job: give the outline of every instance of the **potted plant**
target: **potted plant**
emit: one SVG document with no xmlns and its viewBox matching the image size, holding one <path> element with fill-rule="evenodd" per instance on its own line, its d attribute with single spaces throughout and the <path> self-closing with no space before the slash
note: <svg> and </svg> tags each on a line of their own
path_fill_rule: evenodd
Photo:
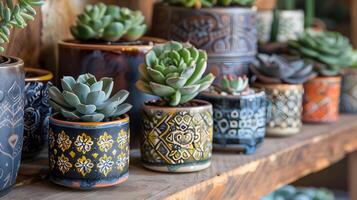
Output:
<svg viewBox="0 0 357 200">
<path fill-rule="evenodd" d="M 256 54 L 257 49 L 256 24 L 256 9 L 252 7 L 256 0 L 194 0 L 188 1 L 164 0 L 163 2 L 159 2 L 154 5 L 154 11 L 152 27 L 152 35 L 176 41 L 189 42 L 198 48 L 205 50 L 208 54 L 208 70 L 217 76 L 217 80 L 220 80 L 224 74 L 234 74 L 238 75 L 247 74 L 249 69 L 248 65 L 252 63 Z"/>
<path fill-rule="evenodd" d="M 119 184 L 128 178 L 129 156 L 129 116 L 124 114 L 130 110 L 132 106 L 127 103 L 122 104 L 127 98 L 129 94 L 126 90 L 122 90 L 111 96 L 114 85 L 113 79 L 104 77 L 98 81 L 92 74 L 83 74 L 78 77 L 76 81 L 72 76 L 65 76 L 61 81 L 62 91 L 53 85 L 49 90 L 50 100 L 51 107 L 57 112 L 50 119 L 49 148 L 49 158 L 50 180 L 55 183 L 64 186 L 79 189 L 87 189 L 105 187 Z"/>
<path fill-rule="evenodd" d="M 351 57 L 352 57 L 353 61 L 352 65 L 346 68 L 342 69 L 341 73 L 342 75 L 341 87 L 340 106 L 340 112 L 347 113 L 357 113 L 357 86 L 356 88 L 357 82 L 357 53 L 355 49 L 352 53 Z"/>
<path fill-rule="evenodd" d="M 251 70 L 256 77 L 256 82 L 254 86 L 258 88 L 264 89 L 272 104 L 272 109 L 270 121 L 267 126 L 267 136 L 290 136 L 299 133 L 302 125 L 301 118 L 303 95 L 304 90 L 302 83 L 315 77 L 316 75 L 313 71 L 313 65 L 302 60 L 294 58 L 288 58 L 277 55 L 270 56 L 265 54 L 259 54 L 257 57 L 257 64 L 251 66 Z"/>
<path fill-rule="evenodd" d="M 21 59 L 9 56 L 1 55 L 0 58 L 0 78 L 1 82 L 0 87 L 0 153 L 0 165 L 2 177 L 0 175 L 0 196 L 4 195 L 10 191 L 12 186 L 16 183 L 17 174 L 20 164 L 23 139 L 24 123 L 23 117 L 24 113 L 24 101 L 25 75 L 23 67 L 24 63 Z M 23 0 L 17 3 L 11 0 L 0 1 L 0 52 L 6 50 L 2 46 L 10 41 L 11 28 L 15 27 L 20 28 L 25 28 L 28 20 L 33 20 L 36 13 L 33 7 L 43 4 L 43 0 Z"/>
<path fill-rule="evenodd" d="M 289 43 L 290 47 L 300 54 L 302 57 L 310 59 L 314 61 L 314 67 L 319 76 L 305 83 L 304 88 L 305 88 L 304 103 L 303 120 L 306 122 L 333 122 L 338 119 L 339 111 L 339 102 L 341 83 L 340 68 L 351 65 L 352 61 L 351 56 L 352 48 L 348 39 L 340 34 L 335 32 L 325 32 L 307 31 L 299 37 L 296 41 L 292 41 Z"/>
<path fill-rule="evenodd" d="M 267 99 L 264 91 L 256 91 L 249 87 L 249 79 L 245 76 L 241 77 L 233 75 L 225 75 L 220 84 L 212 86 L 209 91 L 204 92 L 200 95 L 203 100 L 206 100 L 213 104 L 214 122 L 214 131 L 213 138 L 214 148 L 223 149 L 229 149 L 242 152 L 246 154 L 253 154 L 263 141 L 265 134 L 265 129 L 267 122 L 268 114 L 270 111 L 270 101 Z"/>
<path fill-rule="evenodd" d="M 131 117 L 133 132 L 138 132 L 137 127 L 139 112 L 138 108 L 150 97 L 140 92 L 134 86 L 137 79 L 139 78 L 138 65 L 144 61 L 144 55 L 155 43 L 164 42 L 160 39 L 147 37 L 142 37 L 145 33 L 147 28 L 144 22 L 144 15 L 139 11 L 134 11 L 127 8 L 110 5 L 106 5 L 102 3 L 92 5 L 87 5 L 84 11 L 78 16 L 76 25 L 71 27 L 71 32 L 75 39 L 70 39 L 59 42 L 59 67 L 58 71 L 59 77 L 68 75 L 75 76 L 88 72 L 99 78 L 106 77 L 112 77 L 115 83 L 114 92 L 124 89 L 128 90 L 131 94 L 128 100 L 133 106 Z"/>
<path fill-rule="evenodd" d="M 181 43 L 173 41 L 157 45 L 146 54 L 145 63 L 140 66 L 141 79 L 137 81 L 136 86 L 140 91 L 161 97 L 160 99 L 151 101 L 145 103 L 142 110 L 142 117 L 143 131 L 141 137 L 141 157 L 144 167 L 153 170 L 167 172 L 189 172 L 202 170 L 210 166 L 211 161 L 213 132 L 212 105 L 208 102 L 200 100 L 193 100 L 198 93 L 208 88 L 213 82 L 215 78 L 211 73 L 202 78 L 206 68 L 207 56 L 206 52 L 199 50 L 187 43 Z"/>
<path fill-rule="evenodd" d="M 25 97 L 24 120 L 24 137 L 22 153 L 22 157 L 26 159 L 31 158 L 38 154 L 43 148 L 47 140 L 48 136 L 48 127 L 49 119 L 51 112 L 51 107 L 49 104 L 48 88 L 52 85 L 51 81 L 54 75 L 49 71 L 41 69 L 33 68 L 25 68 Z"/>
</svg>

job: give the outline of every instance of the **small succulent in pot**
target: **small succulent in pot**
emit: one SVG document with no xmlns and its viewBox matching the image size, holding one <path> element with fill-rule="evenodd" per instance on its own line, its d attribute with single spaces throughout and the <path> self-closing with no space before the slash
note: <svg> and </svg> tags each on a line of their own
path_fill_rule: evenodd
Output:
<svg viewBox="0 0 357 200">
<path fill-rule="evenodd" d="M 148 102 L 144 105 L 142 117 L 143 130 L 141 144 L 141 151 L 143 165 L 147 168 L 158 171 L 181 172 L 198 171 L 209 167 L 211 162 L 213 125 L 212 114 L 212 105 L 205 101 L 197 100 L 193 100 L 200 92 L 210 87 L 215 77 L 211 74 L 204 76 L 207 64 L 207 57 L 206 52 L 199 50 L 187 43 L 181 43 L 172 41 L 162 44 L 158 44 L 150 51 L 146 55 L 145 63 L 140 66 L 141 79 L 136 84 L 137 88 L 142 91 L 154 95 L 159 96 L 160 100 Z M 187 155 L 184 157 L 176 158 L 177 153 Z M 166 147 L 159 148 L 162 144 Z"/>
<path fill-rule="evenodd" d="M 166 0 L 164 1 L 174 5 L 181 5 L 185 7 L 191 8 L 192 7 L 197 8 L 206 7 L 211 8 L 209 7 L 222 6 L 233 6 L 237 5 L 242 6 L 250 6 L 254 5 L 255 1 L 256 0 Z"/>
<path fill-rule="evenodd" d="M 141 11 L 134 11 L 127 8 L 122 8 L 118 6 L 112 5 L 106 5 L 103 3 L 99 3 L 94 5 L 87 5 L 83 13 L 78 16 L 77 20 L 77 24 L 71 27 L 71 32 L 73 36 L 77 39 L 81 41 L 92 40 L 101 40 L 111 42 L 115 42 L 121 39 L 128 41 L 134 41 L 138 39 L 143 36 L 147 29 L 147 27 L 144 21 L 145 19 Z"/>
<path fill-rule="evenodd" d="M 127 103 L 123 103 L 129 95 L 128 91 L 122 90 L 112 96 L 111 95 L 114 84 L 112 78 L 103 78 L 98 81 L 92 74 L 84 74 L 75 79 L 69 76 L 63 77 L 61 83 L 63 89 L 62 93 L 57 87 L 53 86 L 49 89 L 50 103 L 56 112 L 50 119 L 49 150 L 50 180 L 55 183 L 64 186 L 79 189 L 88 189 L 104 187 L 116 185 L 124 181 L 128 178 L 129 155 L 129 117 L 125 113 L 129 111 L 132 106 Z M 83 168 L 83 163 L 87 163 L 91 167 Z M 63 162 L 66 162 L 65 167 L 63 167 Z"/>
<path fill-rule="evenodd" d="M 214 86 L 210 88 L 210 92 L 217 93 L 221 95 L 236 95 L 240 96 L 250 94 L 254 92 L 249 86 L 249 80 L 246 75 L 242 76 L 238 76 L 230 74 L 228 75 L 224 75 L 219 85 L 214 85 Z"/>
</svg>

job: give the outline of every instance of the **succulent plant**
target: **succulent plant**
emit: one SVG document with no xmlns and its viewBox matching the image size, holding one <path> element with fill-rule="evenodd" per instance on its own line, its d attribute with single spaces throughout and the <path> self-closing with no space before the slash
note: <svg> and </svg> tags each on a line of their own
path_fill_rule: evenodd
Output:
<svg viewBox="0 0 357 200">
<path fill-rule="evenodd" d="M 335 199 L 334 194 L 330 191 L 326 189 L 322 188 L 296 188 L 292 186 L 288 185 L 287 185 L 264 197 L 260 200 L 333 200 Z"/>
<path fill-rule="evenodd" d="M 51 105 L 55 111 L 62 114 L 67 120 L 74 121 L 94 122 L 107 121 L 116 118 L 124 114 L 130 110 L 132 106 L 127 103 L 122 104 L 127 98 L 129 94 L 127 90 L 122 90 L 112 96 L 111 95 L 114 84 L 112 78 L 103 78 L 97 81 L 94 75 L 88 74 L 83 74 L 78 77 L 76 81 L 72 76 L 66 76 L 61 80 L 61 84 L 63 91 L 61 92 L 57 87 L 53 86 L 49 88 L 50 102 Z"/>
<path fill-rule="evenodd" d="M 174 5 L 181 5 L 189 8 L 196 7 L 194 8 L 208 7 L 208 8 L 216 6 L 232 6 L 236 5 L 245 6 L 252 6 L 255 2 L 255 0 L 166 0 L 164 1 Z"/>
<path fill-rule="evenodd" d="M 71 32 L 74 37 L 79 40 L 84 41 L 93 39 L 98 40 L 102 40 L 111 42 L 115 42 L 121 39 L 129 41 L 134 41 L 138 39 L 144 35 L 146 31 L 147 27 L 144 22 L 145 19 L 143 15 L 140 11 L 133 11 L 127 8 L 122 8 L 118 6 L 112 5 L 106 5 L 102 3 L 100 3 L 93 5 L 86 5 L 84 12 L 77 17 L 77 24 L 71 27 Z"/>
<path fill-rule="evenodd" d="M 307 31 L 301 35 L 299 37 L 296 41 L 290 41 L 289 46 L 299 53 L 302 57 L 311 59 L 316 62 L 315 69 L 318 72 L 323 76 L 334 76 L 338 74 L 341 67 L 346 67 L 352 64 L 353 61 L 352 56 L 352 47 L 350 43 L 349 39 L 339 33 L 335 32 L 318 32 L 309 30 L 311 31 Z"/>
<path fill-rule="evenodd" d="M 1 45 L 9 42 L 9 37 L 11 33 L 11 31 L 10 31 L 13 27 L 14 26 L 18 28 L 25 28 L 27 25 L 26 21 L 29 20 L 34 20 L 34 16 L 36 15 L 36 10 L 32 7 L 41 5 L 45 2 L 42 0 L 20 0 L 18 4 L 15 4 L 13 0 L 8 0 L 4 1 L 4 0 L 0 2 L 0 43 Z M 0 47 L 0 52 L 3 52 L 5 50 L 4 47 Z"/>
<path fill-rule="evenodd" d="M 265 83 L 279 83 L 296 84 L 300 84 L 305 82 L 315 77 L 316 73 L 313 70 L 313 64 L 305 61 L 301 59 L 288 59 L 282 56 L 276 55 L 271 55 L 271 56 L 264 54 L 258 54 L 256 63 L 250 67 L 251 70 L 259 81 Z"/>
<path fill-rule="evenodd" d="M 249 79 L 245 76 L 226 75 L 224 75 L 221 81 L 220 87 L 219 87 L 221 94 L 222 92 L 224 93 L 234 95 L 238 95 L 249 89 Z"/>
<path fill-rule="evenodd" d="M 210 87 L 215 78 L 211 73 L 202 78 L 207 66 L 207 55 L 205 51 L 199 50 L 188 43 L 182 43 L 171 41 L 166 43 L 155 45 L 146 55 L 144 64 L 140 65 L 139 70 L 142 77 L 136 84 L 137 88 L 142 91 L 150 94 L 157 95 L 172 106 L 176 106 L 188 102 L 197 96 L 198 93 Z"/>
</svg>

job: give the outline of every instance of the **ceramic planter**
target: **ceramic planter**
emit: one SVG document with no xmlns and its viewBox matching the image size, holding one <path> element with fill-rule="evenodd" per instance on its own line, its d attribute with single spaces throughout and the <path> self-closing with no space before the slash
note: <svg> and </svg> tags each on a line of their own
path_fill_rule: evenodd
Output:
<svg viewBox="0 0 357 200">
<path fill-rule="evenodd" d="M 67 40 L 59 43 L 59 62 L 58 77 L 63 77 L 64 75 L 77 76 L 84 73 L 90 73 L 96 76 L 98 79 L 104 77 L 112 77 L 115 81 L 113 92 L 116 92 L 123 88 L 131 93 L 127 101 L 134 106 L 130 112 L 131 120 L 132 121 L 131 126 L 134 133 L 139 132 L 139 124 L 140 118 L 139 109 L 142 104 L 146 101 L 154 97 L 143 93 L 136 89 L 135 83 L 139 78 L 138 66 L 144 62 L 144 55 L 153 47 L 154 43 L 160 43 L 164 41 L 160 39 L 143 37 L 141 40 L 142 44 L 138 45 L 114 45 L 93 43 L 89 44 L 81 43 L 74 40 Z M 137 141 L 134 134 L 134 141 Z"/>
<path fill-rule="evenodd" d="M 341 77 L 318 77 L 311 80 L 304 84 L 305 94 L 304 93 L 303 116 L 303 122 L 333 122 L 338 120 L 339 112 L 339 101 L 341 85 Z"/>
<path fill-rule="evenodd" d="M 256 84 L 255 86 L 259 88 L 264 89 L 268 97 L 272 103 L 272 108 L 270 122 L 268 123 L 266 131 L 268 136 L 288 136 L 296 134 L 300 132 L 302 125 L 301 117 L 302 111 L 303 92 L 304 92 L 303 86 L 299 84 L 298 85 L 280 84 Z"/>
<path fill-rule="evenodd" d="M 264 92 L 260 92 L 254 94 L 242 96 L 235 96 L 229 95 L 225 96 L 211 93 L 202 93 L 201 98 L 208 101 L 213 104 L 214 122 L 214 133 L 213 138 L 214 148 L 240 151 L 246 154 L 253 154 L 263 141 L 265 134 L 265 129 L 267 122 L 267 117 L 270 113 L 271 105 Z"/>
<path fill-rule="evenodd" d="M 277 42 L 282 42 L 288 42 L 286 41 L 297 39 L 298 34 L 304 32 L 304 12 L 301 10 L 281 10 L 279 14 L 279 26 Z M 264 43 L 269 42 L 272 28 L 273 18 L 273 11 L 258 11 L 257 16 L 257 26 L 258 38 L 259 42 Z"/>
<path fill-rule="evenodd" d="M 0 157 L 0 197 L 10 191 L 11 187 L 15 184 L 17 175 L 21 160 L 21 155 L 23 140 L 23 131 L 24 123 L 23 119 L 24 111 L 24 99 L 25 75 L 23 67 L 23 61 L 17 58 L 11 57 L 0 57 L 0 78 L 1 82 L 0 87 Z"/>
<path fill-rule="evenodd" d="M 340 111 L 346 113 L 357 113 L 357 69 L 356 69 L 350 68 L 352 69 L 344 69 L 342 72 L 341 95 L 340 102 Z"/>
<path fill-rule="evenodd" d="M 64 186 L 79 189 L 88 189 L 106 187 L 116 185 L 122 183 L 127 179 L 129 174 L 128 170 L 129 164 L 129 117 L 126 115 L 122 118 L 115 121 L 91 123 L 89 122 L 69 122 L 61 119 L 56 115 L 50 118 L 49 149 L 49 158 L 50 180 L 55 183 Z"/>
<path fill-rule="evenodd" d="M 142 119 L 143 117 L 143 131 L 141 141 L 141 158 L 144 167 L 152 170 L 166 172 L 190 172 L 202 170 L 209 167 L 211 163 L 213 134 L 212 105 L 206 101 L 196 100 L 192 100 L 194 106 L 186 107 L 168 107 L 156 106 L 151 102 L 145 104 L 143 108 Z"/>
<path fill-rule="evenodd" d="M 162 3 L 156 3 L 154 6 L 154 13 L 152 27 L 152 34 L 156 36 L 172 40 L 187 42 L 188 41 L 198 48 L 206 50 L 208 54 L 208 70 L 216 75 L 218 81 L 224 74 L 244 74 L 248 73 L 248 66 L 254 59 L 257 50 L 256 23 L 255 17 L 256 13 L 255 9 L 251 8 L 236 7 L 222 8 L 207 8 L 195 9 L 176 6 L 172 6 Z"/>
<path fill-rule="evenodd" d="M 256 5 L 259 11 L 260 10 L 272 10 L 274 9 L 276 4 L 276 0 L 256 0 Z"/>
<path fill-rule="evenodd" d="M 53 77 L 52 72 L 40 69 L 30 68 L 25 69 L 26 74 L 25 83 L 25 99 L 24 130 L 24 138 L 22 154 L 22 158 L 30 158 L 36 155 L 43 149 L 48 137 L 48 127 L 49 117 L 51 113 L 51 108 L 48 102 L 49 98 L 48 93 L 48 88 L 52 85 L 50 81 Z"/>
</svg>

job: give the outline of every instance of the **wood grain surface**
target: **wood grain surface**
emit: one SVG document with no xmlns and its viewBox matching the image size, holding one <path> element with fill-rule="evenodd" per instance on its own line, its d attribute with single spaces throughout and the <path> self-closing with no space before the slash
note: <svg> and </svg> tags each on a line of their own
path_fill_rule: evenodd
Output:
<svg viewBox="0 0 357 200">
<path fill-rule="evenodd" d="M 240 155 L 233 152 L 214 152 L 212 166 L 206 170 L 196 173 L 179 174 L 159 173 L 146 170 L 140 165 L 139 154 L 137 150 L 132 151 L 129 180 L 119 186 L 100 190 L 86 191 L 77 191 L 57 186 L 47 181 L 47 159 L 45 153 L 36 160 L 26 162 L 22 165 L 17 185 L 11 193 L 3 199 L 24 199 L 30 197 L 34 199 L 98 199 L 102 200 L 113 199 L 231 199 L 254 200 L 286 184 L 294 181 L 308 174 L 321 170 L 342 159 L 348 154 L 357 150 L 357 116 L 344 115 L 337 123 L 322 125 L 305 125 L 300 135 L 286 138 L 268 138 L 253 156 Z"/>
</svg>

